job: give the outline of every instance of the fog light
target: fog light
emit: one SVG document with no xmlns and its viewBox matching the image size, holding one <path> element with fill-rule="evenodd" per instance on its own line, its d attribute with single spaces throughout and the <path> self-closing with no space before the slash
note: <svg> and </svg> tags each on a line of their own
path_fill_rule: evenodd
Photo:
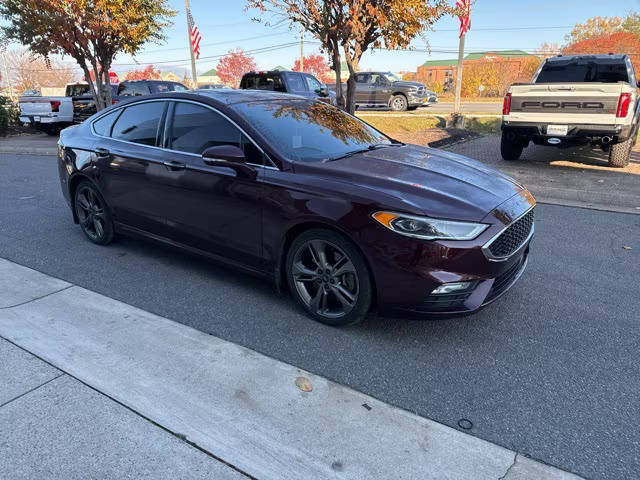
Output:
<svg viewBox="0 0 640 480">
<path fill-rule="evenodd" d="M 455 282 L 444 284 L 438 287 L 431 293 L 432 295 L 447 294 L 459 292 L 469 289 L 473 282 Z"/>
</svg>

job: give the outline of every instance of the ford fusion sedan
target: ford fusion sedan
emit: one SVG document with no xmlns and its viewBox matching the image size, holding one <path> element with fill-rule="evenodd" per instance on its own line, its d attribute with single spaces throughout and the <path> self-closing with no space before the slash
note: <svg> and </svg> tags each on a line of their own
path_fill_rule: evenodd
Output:
<svg viewBox="0 0 640 480">
<path fill-rule="evenodd" d="M 174 92 L 133 99 L 100 112 L 81 124 L 61 132 L 58 159 L 61 185 L 73 218 L 90 241 L 105 246 L 119 233 L 139 235 L 266 277 L 288 291 L 311 317 L 333 326 L 360 322 L 374 307 L 381 316 L 436 316 L 471 313 L 498 298 L 516 282 L 526 267 L 534 225 L 534 199 L 527 190 L 512 179 L 477 162 L 455 154 L 394 141 L 362 121 L 320 101 L 274 92 L 231 90 L 214 90 L 189 93 Z"/>
</svg>

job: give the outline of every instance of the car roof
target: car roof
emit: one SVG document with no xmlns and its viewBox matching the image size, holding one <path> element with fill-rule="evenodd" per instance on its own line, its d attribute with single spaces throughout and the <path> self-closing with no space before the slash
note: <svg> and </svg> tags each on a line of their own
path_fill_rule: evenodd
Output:
<svg viewBox="0 0 640 480">
<path fill-rule="evenodd" d="M 624 60 L 628 56 L 625 54 L 577 54 L 575 55 L 562 55 L 554 57 L 550 57 L 546 60 L 549 62 L 563 62 L 575 60 L 586 60 L 611 61 L 615 61 L 619 62 Z"/>
<path fill-rule="evenodd" d="M 218 89 L 211 89 L 195 90 L 187 92 L 182 92 L 182 94 L 188 94 L 204 96 L 228 105 L 239 103 L 261 101 L 296 100 L 310 100 L 305 97 L 297 95 L 290 94 L 267 90 L 239 89 L 222 88 Z M 166 92 L 175 94 L 177 92 Z"/>
</svg>

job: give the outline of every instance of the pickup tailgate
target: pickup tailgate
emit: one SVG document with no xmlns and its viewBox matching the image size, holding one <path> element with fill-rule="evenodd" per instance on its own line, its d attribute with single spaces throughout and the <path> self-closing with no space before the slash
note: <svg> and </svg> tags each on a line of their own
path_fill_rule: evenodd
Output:
<svg viewBox="0 0 640 480">
<path fill-rule="evenodd" d="M 20 114 L 27 116 L 45 116 L 51 113 L 53 108 L 56 104 L 54 99 L 34 97 L 35 98 L 29 98 L 19 99 Z M 57 101 L 57 105 L 59 106 L 61 102 Z"/>
<path fill-rule="evenodd" d="M 547 84 L 515 85 L 510 88 L 511 98 L 511 110 L 509 115 L 505 115 L 503 119 L 514 122 L 555 123 L 613 125 L 624 119 L 615 118 L 619 98 L 623 88 L 623 83 L 575 83 L 573 84 Z"/>
</svg>

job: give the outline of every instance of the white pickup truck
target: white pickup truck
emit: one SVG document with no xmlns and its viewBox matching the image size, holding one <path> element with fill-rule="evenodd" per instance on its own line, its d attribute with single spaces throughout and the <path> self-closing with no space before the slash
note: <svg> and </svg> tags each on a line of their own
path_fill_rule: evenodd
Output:
<svg viewBox="0 0 640 480">
<path fill-rule="evenodd" d="M 29 96 L 23 96 L 19 98 L 19 105 L 20 111 L 19 118 L 22 123 L 33 125 L 36 128 L 50 135 L 56 135 L 64 128 L 74 123 L 74 98 L 85 96 L 89 93 L 89 87 L 87 83 L 79 82 L 66 85 L 65 96 L 57 97 Z"/>
<path fill-rule="evenodd" d="M 629 162 L 632 147 L 636 143 L 640 121 L 640 104 L 637 91 L 638 86 L 632 63 L 627 55 L 581 55 L 552 57 L 545 60 L 535 74 L 530 84 L 513 84 L 504 97 L 502 124 L 501 155 L 506 160 L 517 160 L 530 142 L 564 148 L 588 143 L 599 146 L 609 154 L 609 165 L 613 167 L 625 167 Z"/>
</svg>

